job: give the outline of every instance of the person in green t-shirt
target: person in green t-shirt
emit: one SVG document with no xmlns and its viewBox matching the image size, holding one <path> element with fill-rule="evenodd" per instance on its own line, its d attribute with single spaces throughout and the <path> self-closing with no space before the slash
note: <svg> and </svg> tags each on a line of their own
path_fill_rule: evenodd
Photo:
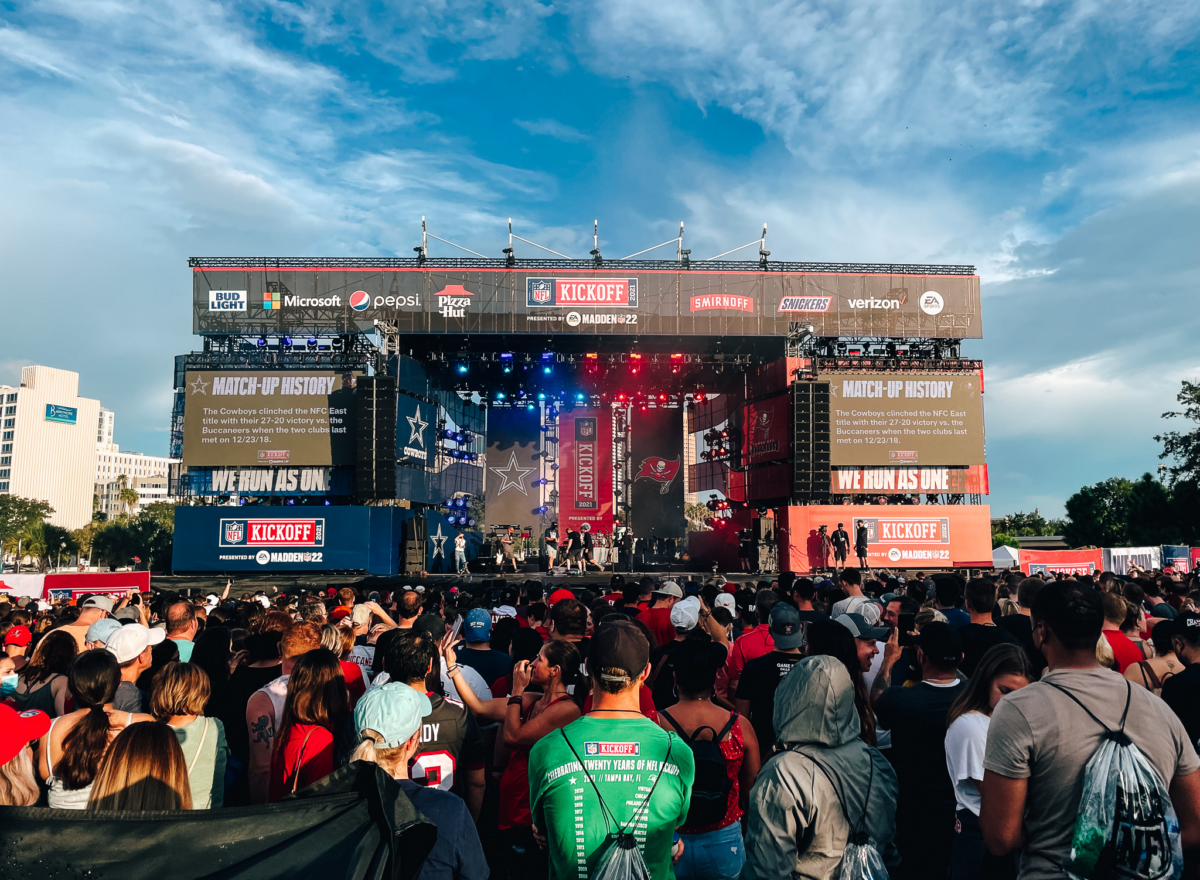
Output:
<svg viewBox="0 0 1200 880">
<path fill-rule="evenodd" d="M 676 734 L 666 732 L 640 713 L 639 692 L 650 672 L 648 641 L 633 623 L 612 622 L 601 625 L 590 642 L 587 663 L 593 686 L 593 709 L 586 716 L 542 738 L 532 750 L 528 762 L 534 832 L 548 840 L 551 880 L 587 880 L 622 831 L 633 835 L 651 876 L 658 880 L 674 877 L 673 865 L 682 852 L 682 842 L 674 842 L 676 827 L 683 825 L 688 812 L 695 767 L 691 750 Z"/>
</svg>

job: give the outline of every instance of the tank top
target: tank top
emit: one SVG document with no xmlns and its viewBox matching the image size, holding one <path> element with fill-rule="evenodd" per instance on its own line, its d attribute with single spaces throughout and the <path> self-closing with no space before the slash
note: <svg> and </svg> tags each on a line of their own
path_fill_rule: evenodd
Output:
<svg viewBox="0 0 1200 880">
<path fill-rule="evenodd" d="M 502 831 L 513 829 L 532 827 L 532 819 L 528 773 L 529 747 L 518 747 L 510 751 L 508 761 L 501 777 L 499 789 L 499 810 L 498 829 Z M 536 701 L 530 708 L 528 715 L 522 714 L 522 722 L 526 723 L 536 717 L 534 710 L 537 705 Z M 551 703 L 546 709 L 564 700 L 573 699 L 568 695 L 563 695 Z"/>
<path fill-rule="evenodd" d="M 287 685 L 290 675 L 281 675 L 258 690 L 268 696 L 272 704 L 274 715 L 272 729 L 278 730 L 287 693 Z"/>
<path fill-rule="evenodd" d="M 55 717 L 47 734 L 47 762 L 49 773 L 47 780 L 48 788 L 48 807 L 52 809 L 82 810 L 86 809 L 95 780 L 83 788 L 72 790 L 66 790 L 61 779 L 54 775 L 53 761 L 50 754 L 50 745 L 53 728 L 59 719 Z M 129 713 L 126 724 L 131 722 L 133 713 Z"/>
<path fill-rule="evenodd" d="M 23 712 L 29 710 L 39 710 L 44 712 L 52 718 L 56 718 L 57 714 L 52 686 L 55 680 L 62 676 L 55 674 L 35 690 L 23 692 L 15 691 L 10 696 L 16 704 L 18 711 Z"/>
</svg>

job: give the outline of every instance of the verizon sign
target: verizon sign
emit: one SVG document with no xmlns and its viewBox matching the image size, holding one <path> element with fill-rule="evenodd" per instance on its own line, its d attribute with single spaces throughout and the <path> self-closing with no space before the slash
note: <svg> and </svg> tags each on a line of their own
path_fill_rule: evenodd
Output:
<svg viewBox="0 0 1200 880">
<path fill-rule="evenodd" d="M 531 308 L 548 307 L 591 308 L 638 308 L 638 280 L 634 278 L 582 279 L 543 277 L 531 277 L 526 279 L 527 295 L 527 306 Z"/>
</svg>

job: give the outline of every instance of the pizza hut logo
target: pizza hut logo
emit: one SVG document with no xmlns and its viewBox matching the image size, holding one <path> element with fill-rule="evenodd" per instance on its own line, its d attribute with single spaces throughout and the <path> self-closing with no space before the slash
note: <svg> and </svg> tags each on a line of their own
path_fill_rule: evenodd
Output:
<svg viewBox="0 0 1200 880">
<path fill-rule="evenodd" d="M 245 521 L 231 521 L 227 520 L 224 525 L 224 538 L 226 544 L 238 544 L 242 543 L 245 533 Z"/>
<path fill-rule="evenodd" d="M 633 480 L 648 479 L 660 483 L 660 494 L 667 494 L 679 472 L 680 466 L 680 457 L 670 461 L 656 456 L 643 459 L 639 471 Z"/>
<path fill-rule="evenodd" d="M 532 302 L 538 304 L 546 304 L 551 301 L 553 294 L 553 280 L 531 280 L 529 295 Z"/>
</svg>

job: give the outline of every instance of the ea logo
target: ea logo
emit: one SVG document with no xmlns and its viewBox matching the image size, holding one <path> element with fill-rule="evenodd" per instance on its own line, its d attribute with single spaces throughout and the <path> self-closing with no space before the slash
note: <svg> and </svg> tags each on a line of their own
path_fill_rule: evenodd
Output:
<svg viewBox="0 0 1200 880">
<path fill-rule="evenodd" d="M 933 291 L 927 291 L 920 295 L 919 304 L 920 308 L 925 314 L 932 315 L 940 314 L 944 307 L 944 301 L 941 295 Z"/>
<path fill-rule="evenodd" d="M 351 296 L 349 302 L 351 307 L 357 311 L 363 311 L 370 305 L 370 296 L 364 291 L 359 290 L 354 292 Z"/>
<path fill-rule="evenodd" d="M 582 322 L 580 313 L 572 311 L 567 314 L 566 319 L 567 324 L 572 327 L 578 327 Z"/>
<path fill-rule="evenodd" d="M 895 562 L 901 560 L 901 551 L 897 548 L 894 547 L 889 549 L 888 553 L 888 557 L 890 561 Z"/>
<path fill-rule="evenodd" d="M 256 562 L 261 565 L 265 565 L 269 563 L 270 559 L 270 555 L 268 551 L 264 550 L 259 550 L 255 557 Z"/>
</svg>

